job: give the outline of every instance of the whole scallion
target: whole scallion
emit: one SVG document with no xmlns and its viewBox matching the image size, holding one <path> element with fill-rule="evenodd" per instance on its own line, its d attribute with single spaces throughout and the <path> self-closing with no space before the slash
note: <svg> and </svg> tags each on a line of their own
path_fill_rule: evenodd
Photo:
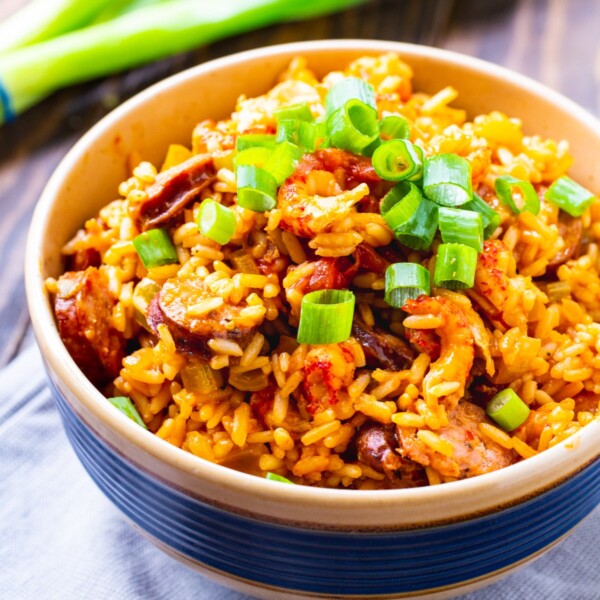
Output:
<svg viewBox="0 0 600 600">
<path fill-rule="evenodd" d="M 71 32 L 41 43 L 25 47 L 0 55 L 0 81 L 4 92 L 0 101 L 0 123 L 9 120 L 55 90 L 65 86 L 103 76 L 170 55 L 186 51 L 203 44 L 282 21 L 309 18 L 343 9 L 358 4 L 365 0 L 245 0 L 241 2 L 237 0 L 175 0 L 171 2 L 147 6 L 122 15 L 112 20 Z"/>
<path fill-rule="evenodd" d="M 94 18 L 106 8 L 115 4 L 115 0 L 31 0 L 23 8 L 12 15 L 0 24 L 0 53 L 47 40 L 82 27 L 92 22 Z"/>
</svg>

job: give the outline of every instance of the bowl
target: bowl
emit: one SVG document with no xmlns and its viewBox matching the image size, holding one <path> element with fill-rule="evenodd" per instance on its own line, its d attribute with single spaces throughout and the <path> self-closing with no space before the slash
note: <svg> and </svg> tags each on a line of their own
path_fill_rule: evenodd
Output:
<svg viewBox="0 0 600 600">
<path fill-rule="evenodd" d="M 202 118 L 221 118 L 230 113 L 239 94 L 257 95 L 268 90 L 293 56 L 304 55 L 320 76 L 362 55 L 396 51 L 415 69 L 415 88 L 432 93 L 450 84 L 459 89 L 459 105 L 473 115 L 494 109 L 522 119 L 526 132 L 570 141 L 575 161 L 572 174 L 584 187 L 600 192 L 600 123 L 571 101 L 529 79 L 485 62 L 441 50 L 392 42 L 349 40 L 287 44 L 245 52 L 203 64 L 160 82 L 123 104 L 92 128 L 66 156 L 46 186 L 33 217 L 27 248 L 26 281 L 29 309 L 56 402 L 69 439 L 80 461 L 101 490 L 147 537 L 171 555 L 224 584 L 260 598 L 448 598 L 486 584 L 534 558 L 562 539 L 594 509 L 600 500 L 600 422 L 592 422 L 568 440 L 532 458 L 496 472 L 439 486 L 400 490 L 364 491 L 333 490 L 283 485 L 212 464 L 172 446 L 134 424 L 107 402 L 72 361 L 58 333 L 43 279 L 62 273 L 61 246 L 115 194 L 118 184 L 127 177 L 128 156 L 133 150 L 156 164 L 170 142 L 188 143 L 193 126 Z"/>
</svg>

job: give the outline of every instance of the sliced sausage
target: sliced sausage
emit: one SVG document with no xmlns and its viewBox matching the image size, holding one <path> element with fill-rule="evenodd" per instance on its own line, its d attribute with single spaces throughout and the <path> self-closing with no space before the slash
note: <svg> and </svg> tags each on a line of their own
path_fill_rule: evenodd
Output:
<svg viewBox="0 0 600 600">
<path fill-rule="evenodd" d="M 108 279 L 104 272 L 94 267 L 90 267 L 83 271 L 69 272 L 62 275 L 58 282 L 58 293 L 55 298 L 54 308 L 60 335 L 67 349 L 84 374 L 98 387 L 115 378 L 119 373 L 124 355 L 125 341 L 121 333 L 111 326 L 112 311 L 116 303 L 109 291 Z"/>
<path fill-rule="evenodd" d="M 415 353 L 411 347 L 403 340 L 374 326 L 372 327 L 367 325 L 362 321 L 355 318 L 352 328 L 352 335 L 358 342 L 362 348 L 369 367 L 396 370 L 402 370 L 412 363 L 415 357 Z"/>
<path fill-rule="evenodd" d="M 217 297 L 207 289 L 202 281 L 194 276 L 168 279 L 149 304 L 146 315 L 149 326 L 155 331 L 162 322 L 167 325 L 178 351 L 208 359 L 213 354 L 207 343 L 213 338 L 224 338 L 243 343 L 255 328 L 233 326 L 235 317 L 241 317 L 241 311 L 248 306 L 244 301 L 235 306 L 226 302 L 201 317 L 190 316 L 188 308 L 208 300 L 212 300 Z"/>
<path fill-rule="evenodd" d="M 377 423 L 367 421 L 358 431 L 355 438 L 358 459 L 374 470 L 385 475 L 391 487 L 399 488 L 404 487 L 415 487 L 426 483 L 424 471 L 422 467 L 400 456 L 398 452 L 399 444 L 394 426 L 387 426 Z"/>
<path fill-rule="evenodd" d="M 444 476 L 463 478 L 475 476 L 503 468 L 518 460 L 514 451 L 503 448 L 498 444 L 484 437 L 479 430 L 479 424 L 483 422 L 491 423 L 486 417 L 483 409 L 462 399 L 458 404 L 449 418 L 449 424 L 436 432 L 444 440 L 450 443 L 453 449 L 453 455 L 449 457 L 435 451 L 419 439 L 414 428 L 399 428 L 399 433 L 403 456 L 408 458 L 424 466 L 430 465 Z"/>
<path fill-rule="evenodd" d="M 143 231 L 161 226 L 170 222 L 182 212 L 189 203 L 196 199 L 202 190 L 214 181 L 216 173 L 211 155 L 197 155 L 182 163 L 157 175 L 155 182 L 147 190 L 147 197 L 138 208 L 141 227 Z"/>
</svg>

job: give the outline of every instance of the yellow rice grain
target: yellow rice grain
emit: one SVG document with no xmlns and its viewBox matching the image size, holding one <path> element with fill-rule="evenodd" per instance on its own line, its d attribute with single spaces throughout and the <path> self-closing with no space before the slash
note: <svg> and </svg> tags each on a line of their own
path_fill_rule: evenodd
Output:
<svg viewBox="0 0 600 600">
<path fill-rule="evenodd" d="M 454 453 L 454 449 L 451 443 L 446 440 L 442 439 L 439 435 L 432 431 L 423 429 L 416 432 L 419 440 L 435 451 L 440 453 L 448 457 L 452 457 Z"/>
<path fill-rule="evenodd" d="M 258 432 L 253 432 L 248 434 L 246 440 L 250 444 L 264 444 L 273 442 L 275 439 L 273 431 L 260 431 Z"/>
<path fill-rule="evenodd" d="M 401 427 L 411 427 L 420 428 L 425 426 L 425 419 L 422 415 L 418 415 L 413 413 L 405 412 L 398 412 L 391 416 L 392 422 Z"/>
<path fill-rule="evenodd" d="M 512 437 L 513 447 L 521 457 L 525 458 L 529 458 L 539 453 L 526 443 L 521 440 L 517 437 Z"/>
<path fill-rule="evenodd" d="M 279 424 L 284 422 L 286 418 L 288 410 L 289 402 L 289 395 L 284 395 L 279 391 L 277 391 L 274 396 L 273 407 L 271 413 L 271 418 L 274 423 Z"/>
<path fill-rule="evenodd" d="M 215 353 L 238 357 L 242 356 L 244 352 L 240 346 L 234 341 L 223 338 L 214 338 L 208 341 L 208 345 Z"/>
<path fill-rule="evenodd" d="M 438 472 L 432 468 L 426 465 L 425 470 L 429 485 L 438 485 L 442 483 L 441 477 L 440 476 Z"/>
<path fill-rule="evenodd" d="M 482 434 L 486 437 L 492 440 L 501 446 L 507 449 L 513 449 L 513 441 L 511 437 L 507 433 L 496 427 L 487 423 L 481 422 L 483 423 L 479 423 L 479 429 Z"/>
<path fill-rule="evenodd" d="M 301 442 L 306 446 L 316 443 L 337 430 L 341 427 L 341 423 L 338 419 L 314 428 L 301 437 Z"/>
<path fill-rule="evenodd" d="M 300 243 L 297 239 L 292 233 L 285 231 L 281 232 L 281 238 L 287 249 L 290 257 L 293 262 L 299 265 L 303 263 L 307 260 L 306 254 Z"/>
<path fill-rule="evenodd" d="M 256 333 L 244 350 L 242 356 L 240 360 L 240 365 L 245 367 L 253 363 L 257 358 L 264 344 L 265 338 L 262 334 Z"/>
<path fill-rule="evenodd" d="M 300 459 L 293 467 L 292 471 L 295 476 L 301 477 L 311 473 L 325 471 L 329 466 L 329 458 L 325 456 L 314 456 Z"/>
</svg>

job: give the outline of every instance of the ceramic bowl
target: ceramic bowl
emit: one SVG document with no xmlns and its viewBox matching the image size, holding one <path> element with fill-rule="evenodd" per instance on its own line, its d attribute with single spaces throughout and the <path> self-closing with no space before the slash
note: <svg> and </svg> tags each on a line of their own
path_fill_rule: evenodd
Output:
<svg viewBox="0 0 600 600">
<path fill-rule="evenodd" d="M 254 50 L 203 64 L 159 83 L 123 104 L 89 131 L 60 164 L 43 193 L 31 224 L 26 261 L 27 294 L 34 328 L 67 434 L 77 455 L 98 486 L 135 525 L 165 551 L 227 585 L 261 598 L 447 598 L 484 584 L 539 555 L 564 537 L 593 510 L 600 500 L 600 422 L 593 422 L 572 438 L 531 459 L 490 474 L 435 487 L 381 491 L 328 490 L 278 484 L 212 464 L 176 448 L 140 428 L 112 407 L 81 373 L 59 337 L 43 279 L 61 274 L 61 246 L 102 206 L 115 197 L 117 186 L 127 175 L 127 160 L 132 150 L 158 164 L 170 142 L 189 143 L 192 127 L 201 119 L 226 117 L 240 94 L 257 95 L 268 90 L 293 56 L 304 55 L 320 76 L 362 55 L 396 51 L 415 69 L 415 89 L 432 93 L 451 83 L 460 92 L 458 104 L 473 115 L 496 109 L 523 119 L 525 132 L 569 140 L 575 160 L 572 174 L 582 185 L 600 193 L 600 124 L 571 101 L 529 79 L 481 61 L 440 50 L 397 43 L 353 40 L 297 43 Z"/>
</svg>

